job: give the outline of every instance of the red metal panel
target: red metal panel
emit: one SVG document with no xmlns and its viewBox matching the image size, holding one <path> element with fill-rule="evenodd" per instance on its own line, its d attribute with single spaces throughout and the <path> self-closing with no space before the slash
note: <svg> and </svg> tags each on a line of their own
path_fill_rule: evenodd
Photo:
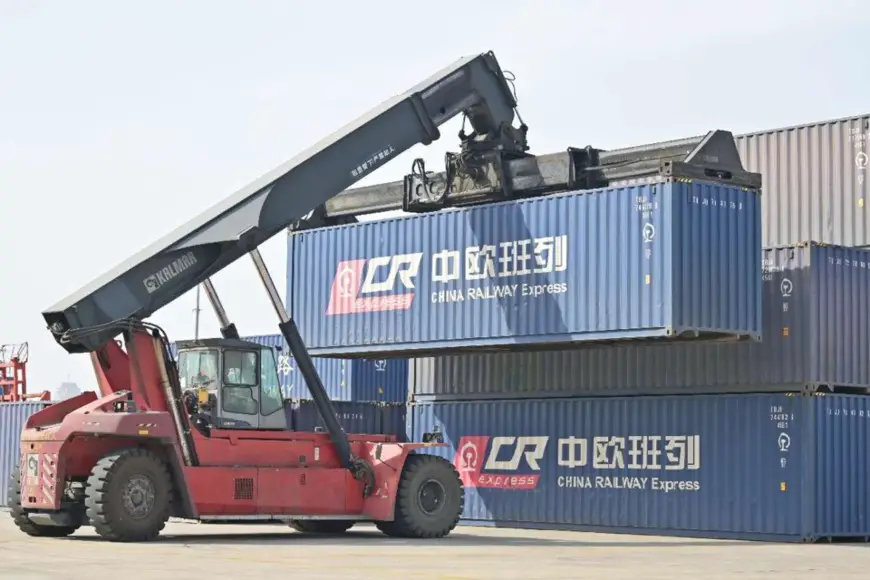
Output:
<svg viewBox="0 0 870 580">
<path fill-rule="evenodd" d="M 324 515 L 361 514 L 372 520 L 392 520 L 396 488 L 407 453 L 423 446 L 414 444 L 380 443 L 355 441 L 351 444 L 354 455 L 369 462 L 374 467 L 377 490 L 366 499 L 363 495 L 363 483 L 354 479 L 350 472 L 339 467 L 331 446 L 324 436 L 313 436 L 311 441 L 269 441 L 261 439 L 234 440 L 235 444 L 226 439 L 226 445 L 206 443 L 198 448 L 206 466 L 185 468 L 185 475 L 195 504 L 201 516 L 242 515 Z M 222 454 L 231 451 L 231 447 L 240 447 L 239 455 L 247 457 L 259 466 L 240 467 L 231 460 L 226 461 Z M 218 459 L 223 465 L 207 464 Z"/>
</svg>

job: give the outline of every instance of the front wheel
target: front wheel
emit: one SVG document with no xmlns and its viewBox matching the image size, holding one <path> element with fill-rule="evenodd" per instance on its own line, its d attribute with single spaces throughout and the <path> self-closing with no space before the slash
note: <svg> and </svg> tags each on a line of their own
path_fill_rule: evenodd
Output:
<svg viewBox="0 0 870 580">
<path fill-rule="evenodd" d="M 113 452 L 100 459 L 94 467 L 87 482 L 85 503 L 89 520 L 99 535 L 106 540 L 118 542 L 136 542 L 152 540 L 159 535 L 169 518 L 171 511 L 173 494 L 171 477 L 165 462 L 158 456 L 147 450 L 139 448 L 130 448 Z"/>
<path fill-rule="evenodd" d="M 299 532 L 311 534 L 340 534 L 349 530 L 355 523 L 354 521 L 342 520 L 291 520 L 288 525 L 293 529 Z"/>
<path fill-rule="evenodd" d="M 7 506 L 10 510 L 10 514 L 16 527 L 26 534 L 33 537 L 65 537 L 74 533 L 80 526 L 58 526 L 40 525 L 31 521 L 21 504 L 20 469 L 17 465 L 13 470 L 9 482 L 8 489 Z"/>
<path fill-rule="evenodd" d="M 453 465 L 442 458 L 430 455 L 411 455 L 407 459 L 399 482 L 396 499 L 394 520 L 390 522 L 376 522 L 378 529 L 390 536 L 410 538 L 436 538 L 443 537 L 450 533 L 458 523 L 464 506 L 464 491 L 460 478 Z"/>
</svg>

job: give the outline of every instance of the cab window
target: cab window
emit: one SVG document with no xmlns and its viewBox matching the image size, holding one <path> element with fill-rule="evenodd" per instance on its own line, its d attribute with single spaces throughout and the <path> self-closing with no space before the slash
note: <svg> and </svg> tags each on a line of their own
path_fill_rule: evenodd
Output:
<svg viewBox="0 0 870 580">
<path fill-rule="evenodd" d="M 252 415 L 258 415 L 258 406 L 255 388 L 258 382 L 258 363 L 256 351 L 243 351 L 225 350 L 223 357 L 223 374 L 222 407 L 225 412 L 237 414 Z"/>
<path fill-rule="evenodd" d="M 179 353 L 178 367 L 181 386 L 184 389 L 205 388 L 209 390 L 216 390 L 218 386 L 218 352 L 214 350 L 195 350 L 191 351 L 183 351 Z"/>
<path fill-rule="evenodd" d="M 239 386 L 252 387 L 257 385 L 258 366 L 257 362 L 257 353 L 252 351 L 233 351 L 229 350 L 224 352 L 224 383 L 228 385 Z"/>
</svg>

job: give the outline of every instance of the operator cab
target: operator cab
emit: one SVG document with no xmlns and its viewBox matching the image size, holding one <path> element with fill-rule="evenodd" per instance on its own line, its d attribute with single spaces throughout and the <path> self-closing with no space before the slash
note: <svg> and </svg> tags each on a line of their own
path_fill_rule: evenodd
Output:
<svg viewBox="0 0 870 580">
<path fill-rule="evenodd" d="M 238 429 L 287 430 L 288 426 L 284 410 L 284 403 L 278 378 L 276 355 L 274 348 L 243 340 L 216 338 L 179 342 L 177 367 L 181 389 L 189 412 L 206 421 L 211 428 Z"/>
</svg>

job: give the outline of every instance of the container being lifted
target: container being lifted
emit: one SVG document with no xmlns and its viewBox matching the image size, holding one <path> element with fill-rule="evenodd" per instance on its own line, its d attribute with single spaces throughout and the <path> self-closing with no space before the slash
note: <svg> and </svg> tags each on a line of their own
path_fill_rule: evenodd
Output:
<svg viewBox="0 0 870 580">
<path fill-rule="evenodd" d="M 407 176 L 403 182 L 346 191 L 292 233 L 288 241 L 288 279 L 287 302 L 315 357 L 388 357 L 537 348 L 547 349 L 641 340 L 758 340 L 761 332 L 760 176 L 742 170 L 732 134 L 713 130 L 704 139 L 675 141 L 607 153 L 589 148 L 543 158 L 523 158 L 469 168 L 460 155 L 447 155 L 448 171 L 442 175 L 419 173 Z M 395 209 L 400 202 L 403 209 L 424 213 L 448 206 L 476 206 L 453 211 L 306 231 L 298 230 L 347 218 L 346 212 L 367 212 L 369 208 Z"/>
<path fill-rule="evenodd" d="M 757 340 L 761 333 L 760 197 L 755 190 L 702 182 L 668 182 L 583 191 L 298 233 L 290 237 L 288 252 L 288 306 L 313 355 L 343 357 L 442 355 L 448 353 L 585 347 L 615 342 Z"/>
</svg>

